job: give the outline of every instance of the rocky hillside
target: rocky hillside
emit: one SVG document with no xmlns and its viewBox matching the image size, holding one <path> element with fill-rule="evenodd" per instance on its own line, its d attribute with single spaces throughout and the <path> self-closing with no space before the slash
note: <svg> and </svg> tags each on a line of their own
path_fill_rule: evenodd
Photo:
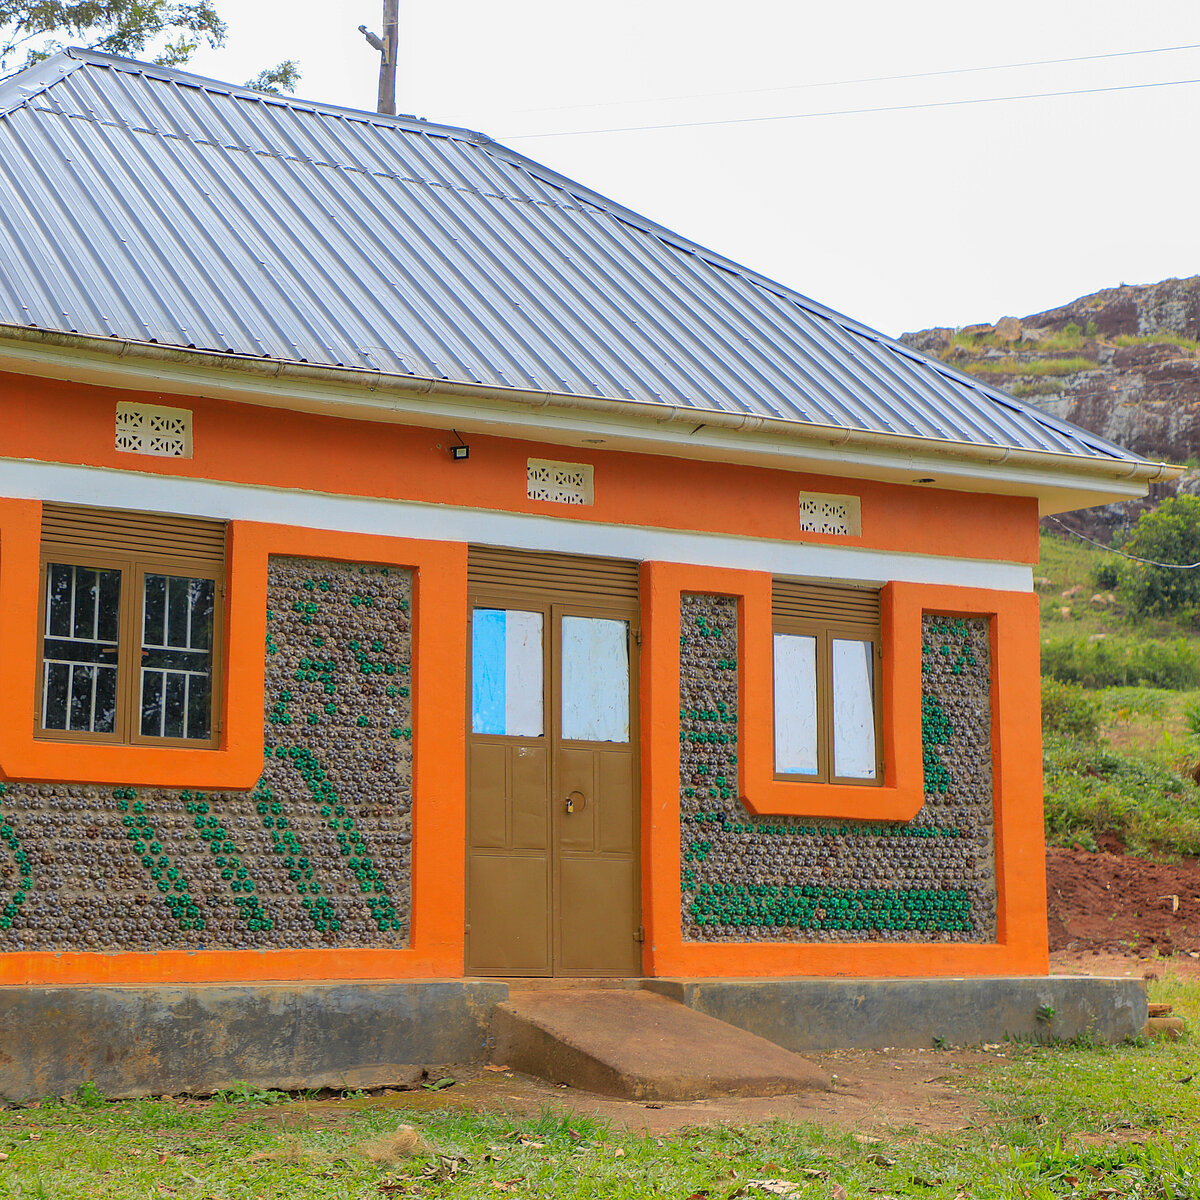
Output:
<svg viewBox="0 0 1200 1200">
<path fill-rule="evenodd" d="M 1140 286 L 1124 285 L 1086 296 L 1047 312 L 956 329 L 936 328 L 903 335 L 902 341 L 1069 421 L 1151 458 L 1187 464 L 1193 468 L 1176 483 L 1158 486 L 1149 501 L 1109 506 L 1066 518 L 1071 525 L 1094 536 L 1108 536 L 1133 520 L 1144 507 L 1178 491 L 1200 494 L 1200 276 Z"/>
</svg>

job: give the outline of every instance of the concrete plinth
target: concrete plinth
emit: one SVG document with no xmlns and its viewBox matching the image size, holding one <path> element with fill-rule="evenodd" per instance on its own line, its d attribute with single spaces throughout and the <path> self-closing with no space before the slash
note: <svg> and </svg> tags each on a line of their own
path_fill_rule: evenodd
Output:
<svg viewBox="0 0 1200 1200">
<path fill-rule="evenodd" d="M 483 981 L 420 981 L 397 983 L 282 984 L 119 987 L 0 987 L 0 1095 L 14 1101 L 69 1094 L 90 1079 L 108 1096 L 126 1097 L 175 1092 L 209 1093 L 242 1082 L 260 1088 L 380 1087 L 411 1077 L 413 1065 L 456 1063 L 484 1059 L 492 1008 L 507 995 L 507 986 Z"/>
<path fill-rule="evenodd" d="M 1051 976 L 1039 977 L 880 979 L 817 978 L 754 980 L 740 979 L 646 980 L 645 987 L 799 1053 L 837 1048 L 928 1047 L 938 1044 L 971 1045 L 1014 1039 L 1042 1041 L 1089 1037 L 1099 1042 L 1116 1043 L 1142 1034 L 1148 1013 L 1144 984 L 1135 979 Z"/>
<path fill-rule="evenodd" d="M 260 1088 L 371 1087 L 406 1081 L 415 1067 L 487 1061 L 493 1011 L 511 995 L 507 981 L 470 979 L 340 983 L 155 986 L 0 987 L 0 1096 L 14 1101 L 69 1094 L 89 1079 L 108 1095 L 123 1097 L 182 1092 L 207 1093 L 241 1082 Z M 796 1053 L 836 1048 L 922 1047 L 997 1042 L 1009 1037 L 1033 1040 L 1087 1036 L 1106 1043 L 1141 1035 L 1148 1013 L 1141 980 L 1079 977 L 943 979 L 733 979 L 620 981 L 626 990 L 654 992 Z M 688 1064 L 686 1044 L 679 1051 L 681 1073 L 698 1074 L 701 1059 Z"/>
</svg>

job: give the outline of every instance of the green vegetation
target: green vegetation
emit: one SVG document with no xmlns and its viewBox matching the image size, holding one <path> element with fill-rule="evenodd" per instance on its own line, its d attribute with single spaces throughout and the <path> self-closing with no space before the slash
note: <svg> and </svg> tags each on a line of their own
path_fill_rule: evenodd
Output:
<svg viewBox="0 0 1200 1200">
<path fill-rule="evenodd" d="M 1041 686 L 1041 706 L 1044 732 L 1092 739 L 1097 734 L 1100 702 L 1082 688 L 1051 677 L 1044 677 Z"/>
<path fill-rule="evenodd" d="M 1026 376 L 1061 376 L 1087 370 L 1094 370 L 1097 364 L 1092 360 L 1078 356 L 1065 358 L 1043 359 L 1025 361 L 1010 358 L 978 361 L 971 364 L 970 369 L 973 374 L 1008 374 Z"/>
<path fill-rule="evenodd" d="M 1017 397 L 1027 397 L 1045 395 L 1057 395 L 1063 390 L 1060 386 L 1045 379 L 1038 379 L 1034 380 L 1018 380 L 1011 384 L 1007 389 L 1011 394 Z"/>
<path fill-rule="evenodd" d="M 1142 686 L 1182 689 L 1200 687 L 1200 655 L 1194 642 L 1183 638 L 1166 641 L 1142 641 L 1135 638 L 1109 638 L 1094 641 L 1061 639 L 1043 644 L 1042 674 L 1064 682 L 1081 684 L 1092 688 Z"/>
<path fill-rule="evenodd" d="M 774 1121 L 752 1125 L 712 1124 L 655 1136 L 629 1131 L 555 1104 L 534 1115 L 514 1115 L 483 1099 L 487 1081 L 463 1083 L 463 1097 L 422 1092 L 313 1102 L 265 1092 L 274 1101 L 182 1098 L 148 1101 L 71 1100 L 5 1110 L 0 1126 L 5 1196 L 134 1200 L 165 1195 L 271 1200 L 425 1196 L 458 1200 L 495 1195 L 636 1200 L 651 1196 L 723 1199 L 762 1194 L 865 1200 L 872 1196 L 934 1200 L 1109 1196 L 1181 1197 L 1197 1195 L 1200 1178 L 1200 1093 L 1189 1082 L 1195 1070 L 1195 1045 L 1184 1041 L 1118 1046 L 1009 1044 L 981 1066 L 964 1067 L 955 1049 L 931 1048 L 926 1069 L 946 1077 L 963 1102 L 983 1104 L 983 1117 L 963 1111 L 962 1127 L 934 1134 L 886 1124 L 886 1109 L 868 1133 L 857 1110 L 853 1127 Z M 1151 983 L 1151 998 L 1166 1001 L 1193 1023 L 1200 1015 L 1200 986 L 1171 980 Z M 756 1191 L 751 1179 L 792 1182 L 794 1190 Z M 1057 1014 L 1045 1007 L 1038 1014 L 1051 1033 Z M 418 1138 L 395 1137 L 399 1124 L 414 1125 Z M 629 1105 L 631 1119 L 641 1118 L 641 1106 Z"/>
<path fill-rule="evenodd" d="M 1200 791 L 1190 779 L 1146 754 L 1123 753 L 1082 735 L 1073 737 L 1048 733 L 1044 739 L 1044 775 L 1046 798 L 1046 836 L 1051 844 L 1066 845 L 1078 843 L 1095 850 L 1098 838 L 1109 833 L 1119 838 L 1130 852 L 1157 855 L 1200 855 Z"/>
<path fill-rule="evenodd" d="M 1126 553 L 1152 562 L 1136 562 L 1125 558 L 1116 569 L 1117 590 L 1135 612 L 1177 617 L 1194 626 L 1200 619 L 1200 568 L 1189 570 L 1151 564 L 1200 564 L 1200 496 L 1182 495 L 1166 500 L 1140 517 L 1122 548 Z"/>
<path fill-rule="evenodd" d="M 1122 597 L 1124 560 L 1072 537 L 1042 536 L 1038 591 L 1042 598 L 1042 639 L 1044 762 L 1047 839 L 1052 844 L 1079 844 L 1093 848 L 1104 834 L 1116 835 L 1133 851 L 1162 856 L 1200 854 L 1200 789 L 1191 777 L 1200 762 L 1200 639 L 1188 613 L 1139 614 Z"/>
<path fill-rule="evenodd" d="M 1115 345 L 1122 347 L 1138 345 L 1153 345 L 1168 344 L 1191 350 L 1195 352 L 1200 350 L 1200 341 L 1172 334 L 1159 334 L 1142 336 L 1124 335 L 1119 335 L 1112 339 Z"/>
</svg>

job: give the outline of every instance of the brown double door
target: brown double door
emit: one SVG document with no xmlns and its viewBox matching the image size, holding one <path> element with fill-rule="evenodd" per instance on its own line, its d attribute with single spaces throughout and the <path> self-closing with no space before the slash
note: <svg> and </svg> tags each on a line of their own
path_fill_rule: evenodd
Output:
<svg viewBox="0 0 1200 1200">
<path fill-rule="evenodd" d="M 640 975 L 637 758 L 636 751 L 636 606 L 622 595 L 553 596 L 551 574 L 540 587 L 474 590 L 470 598 L 470 665 L 468 732 L 467 910 L 466 967 L 469 974 L 517 976 Z"/>
</svg>

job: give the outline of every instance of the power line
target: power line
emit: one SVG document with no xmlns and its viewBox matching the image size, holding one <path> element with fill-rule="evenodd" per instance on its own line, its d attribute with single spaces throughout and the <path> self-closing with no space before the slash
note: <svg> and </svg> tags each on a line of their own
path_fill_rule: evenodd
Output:
<svg viewBox="0 0 1200 1200">
<path fill-rule="evenodd" d="M 497 140 L 506 141 L 644 131 L 657 131 L 803 119 L 910 111 L 1050 98 L 1056 98 L 1198 84 L 1200 79 L 1179 80 L 1045 92 L 897 105 L 783 114 L 766 116 L 641 125 L 518 135 L 503 135 Z"/>
<path fill-rule="evenodd" d="M 936 70 L 921 72 L 803 83 L 760 88 L 688 94 L 627 100 L 603 101 L 551 107 L 519 110 L 519 115 L 557 112 L 635 104 L 665 103 L 674 101 L 704 99 L 854 85 L 883 82 L 891 82 L 1016 69 L 1020 69 L 1177 52 L 1200 49 L 1200 43 L 1021 62 Z"/>
<path fill-rule="evenodd" d="M 1170 564 L 1142 558 L 1132 555 L 1084 535 L 1072 529 L 1056 517 L 1051 516 L 1047 518 L 1072 535 L 1104 550 L 1135 562 L 1169 569 L 1192 570 L 1200 568 L 1200 562 L 1189 564 Z"/>
</svg>

